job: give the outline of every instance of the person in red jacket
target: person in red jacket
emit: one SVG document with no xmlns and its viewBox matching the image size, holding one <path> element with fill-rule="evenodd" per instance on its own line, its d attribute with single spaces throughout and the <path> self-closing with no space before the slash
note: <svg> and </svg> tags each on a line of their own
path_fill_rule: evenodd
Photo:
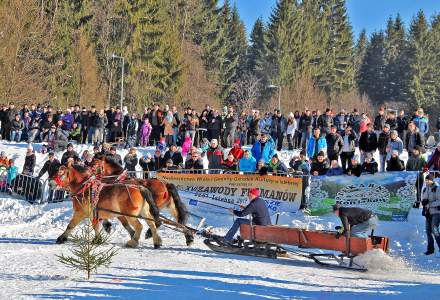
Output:
<svg viewBox="0 0 440 300">
<path fill-rule="evenodd" d="M 426 170 L 428 170 L 432 168 L 433 171 L 440 171 L 440 141 L 437 145 L 436 149 L 427 163 L 425 167 Z"/>
<path fill-rule="evenodd" d="M 230 151 L 228 155 L 231 154 L 233 155 L 236 160 L 240 160 L 243 156 L 244 152 L 242 148 L 241 147 L 240 143 L 240 139 L 236 139 L 234 142 L 234 144 Z"/>
</svg>

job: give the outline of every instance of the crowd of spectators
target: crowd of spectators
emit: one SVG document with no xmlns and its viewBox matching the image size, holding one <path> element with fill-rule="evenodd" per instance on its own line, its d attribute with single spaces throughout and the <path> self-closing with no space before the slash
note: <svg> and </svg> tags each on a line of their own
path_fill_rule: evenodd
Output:
<svg viewBox="0 0 440 300">
<path fill-rule="evenodd" d="M 145 171 L 192 169 L 198 170 L 206 168 L 213 170 L 285 174 L 289 173 L 334 176 L 345 174 L 351 176 L 389 171 L 422 171 L 425 167 L 440 171 L 440 143 L 429 160 L 425 161 L 426 140 L 429 130 L 429 122 L 422 109 L 415 111 L 413 115 L 408 115 L 403 111 L 397 112 L 380 107 L 374 118 L 355 109 L 349 114 L 343 110 L 337 113 L 328 108 L 325 112 L 305 110 L 302 114 L 298 111 L 285 116 L 278 110 L 261 114 L 257 109 L 237 114 L 231 106 L 218 111 L 207 105 L 200 114 L 192 108 L 186 108 L 181 114 L 175 106 L 154 106 L 145 108 L 142 114 L 129 113 L 126 107 L 103 110 L 80 108 L 79 104 L 65 110 L 54 110 L 51 106 L 25 105 L 19 109 L 11 103 L 0 108 L 1 137 L 12 142 L 24 141 L 29 143 L 22 174 L 34 176 L 35 155 L 31 145 L 38 142 L 43 143 L 42 152 L 64 152 L 60 162 L 55 164 L 66 164 L 70 159 L 88 166 L 95 155 L 86 150 L 80 155 L 73 150 L 75 144 L 94 144 L 94 152 L 104 152 L 130 172 L 140 168 Z M 282 149 L 287 150 L 300 149 L 300 154 L 287 160 L 277 157 Z M 137 146 L 155 146 L 155 153 L 137 157 Z M 117 145 L 129 149 L 129 153 L 122 159 L 116 152 Z M 53 161 L 49 160 L 37 176 L 42 176 L 42 172 L 51 172 Z M 408 150 L 409 158 L 405 164 L 401 158 L 404 149 Z M 435 126 L 440 130 L 440 119 Z M 379 159 L 374 160 L 377 152 Z"/>
</svg>

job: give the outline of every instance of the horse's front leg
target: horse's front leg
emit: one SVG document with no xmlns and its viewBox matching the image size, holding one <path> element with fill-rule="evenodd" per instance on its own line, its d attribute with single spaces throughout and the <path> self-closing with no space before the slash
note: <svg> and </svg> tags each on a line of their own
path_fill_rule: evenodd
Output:
<svg viewBox="0 0 440 300">
<path fill-rule="evenodd" d="M 65 231 L 57 238 L 56 242 L 57 244 L 61 244 L 65 243 L 68 239 L 69 236 L 73 230 L 85 217 L 85 215 L 81 213 L 75 212 Z"/>
</svg>

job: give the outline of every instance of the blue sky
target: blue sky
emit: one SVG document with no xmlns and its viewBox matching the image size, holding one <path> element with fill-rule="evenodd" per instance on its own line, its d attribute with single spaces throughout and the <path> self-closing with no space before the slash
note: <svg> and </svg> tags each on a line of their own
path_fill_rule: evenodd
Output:
<svg viewBox="0 0 440 300">
<path fill-rule="evenodd" d="M 389 16 L 396 16 L 399 12 L 407 26 L 408 26 L 413 16 L 415 16 L 419 10 L 423 10 L 429 19 L 435 13 L 440 13 L 440 0 L 347 0 L 348 12 L 356 37 L 364 27 L 369 35 L 376 30 L 384 29 Z M 250 32 L 255 21 L 260 16 L 267 20 L 276 1 L 277 0 L 230 0 L 232 4 L 235 2 L 239 10 L 240 14 L 246 25 L 248 32 Z"/>
</svg>

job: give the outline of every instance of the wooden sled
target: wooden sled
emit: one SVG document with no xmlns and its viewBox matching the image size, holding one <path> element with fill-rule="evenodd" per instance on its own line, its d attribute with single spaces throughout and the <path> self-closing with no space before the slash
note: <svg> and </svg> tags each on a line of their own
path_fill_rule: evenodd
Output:
<svg viewBox="0 0 440 300">
<path fill-rule="evenodd" d="M 372 236 L 367 238 L 349 237 L 342 236 L 336 239 L 336 232 L 326 231 L 311 231 L 298 228 L 292 228 L 280 226 L 263 226 L 241 225 L 240 230 L 240 239 L 232 245 L 222 243 L 214 238 L 209 238 L 204 241 L 207 246 L 214 251 L 224 253 L 271 258 L 286 257 L 292 258 L 298 256 L 313 260 L 316 263 L 325 266 L 360 271 L 368 271 L 365 267 L 355 263 L 353 259 L 357 256 L 373 249 L 380 249 L 387 253 L 389 240 L 387 237 L 382 237 Z M 329 253 L 313 253 L 301 250 L 305 248 L 331 250 L 341 254 Z M 288 250 L 280 245 L 298 246 L 298 250 Z"/>
</svg>

